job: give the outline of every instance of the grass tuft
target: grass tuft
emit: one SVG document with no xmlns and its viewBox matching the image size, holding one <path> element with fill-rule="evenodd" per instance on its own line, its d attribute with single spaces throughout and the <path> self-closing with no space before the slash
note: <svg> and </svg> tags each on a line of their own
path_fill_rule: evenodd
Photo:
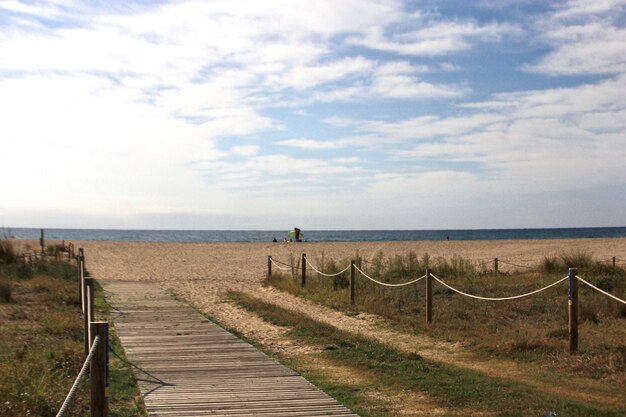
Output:
<svg viewBox="0 0 626 417">
<path fill-rule="evenodd" d="M 12 242 L 7 236 L 0 239 L 0 263 L 9 264 L 17 262 L 17 252 Z"/>
<path fill-rule="evenodd" d="M 608 264 L 595 260 L 590 252 L 580 251 L 565 252 L 556 256 L 544 257 L 537 269 L 539 272 L 548 273 L 567 273 L 569 268 L 576 268 L 579 274 L 591 274 L 595 275 L 604 274 L 612 274 L 619 273 L 619 268 L 614 268 Z"/>
<path fill-rule="evenodd" d="M 6 303 L 11 302 L 12 298 L 12 289 L 10 284 L 8 281 L 0 280 L 0 302 L 2 302 Z"/>
</svg>

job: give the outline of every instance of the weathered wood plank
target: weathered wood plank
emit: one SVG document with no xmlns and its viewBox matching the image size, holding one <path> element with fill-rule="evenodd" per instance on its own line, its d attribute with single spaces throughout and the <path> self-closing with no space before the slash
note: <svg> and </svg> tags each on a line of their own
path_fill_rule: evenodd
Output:
<svg viewBox="0 0 626 417">
<path fill-rule="evenodd" d="M 99 280 L 107 292 L 108 301 L 118 310 L 113 316 L 115 328 L 129 360 L 136 366 L 134 370 L 149 416 L 156 417 L 215 416 L 291 416 L 295 417 L 320 416 L 355 417 L 356 415 L 291 370 L 211 322 L 189 306 L 179 302 L 153 283 L 105 280 Z"/>
</svg>

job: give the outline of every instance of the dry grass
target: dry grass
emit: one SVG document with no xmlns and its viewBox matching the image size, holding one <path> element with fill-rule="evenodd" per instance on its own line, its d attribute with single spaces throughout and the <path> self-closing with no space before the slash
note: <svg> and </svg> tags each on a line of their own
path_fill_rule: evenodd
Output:
<svg viewBox="0 0 626 417">
<path fill-rule="evenodd" d="M 76 279 L 79 272 L 75 266 L 58 260 L 40 259 L 32 263 L 17 262 L 17 258 L 4 257 L 0 264 L 0 385 L 0 417 L 39 416 L 47 417 L 55 415 L 70 388 L 84 361 L 83 321 Z M 111 360 L 110 374 L 112 383 L 109 388 L 110 412 L 111 417 L 146 416 L 137 386 L 129 366 L 116 358 Z M 74 416 L 88 416 L 88 398 L 87 381 L 84 381 L 68 414 Z M 110 343 L 117 354 L 123 356 L 123 351 L 112 330 Z M 0 241 L 4 248 L 13 246 L 9 240 Z M 101 303 L 102 294 L 97 295 Z"/>
<path fill-rule="evenodd" d="M 581 395 L 564 395 L 513 379 L 498 377 L 448 363 L 426 358 L 418 353 L 397 349 L 384 342 L 373 340 L 313 319 L 305 313 L 287 309 L 241 292 L 230 292 L 229 296 L 242 307 L 257 314 L 268 322 L 288 329 L 285 336 L 300 344 L 318 349 L 308 349 L 306 355 L 291 355 L 288 359 L 289 364 L 326 391 L 363 416 L 420 415 L 470 416 L 481 415 L 518 417 L 549 415 L 618 417 L 626 411 L 619 400 L 610 403 Z M 621 390 L 614 386 L 602 391 L 608 396 L 621 394 Z M 338 374 L 334 369 L 349 369 L 350 379 Z M 330 373 L 320 363 L 331 367 Z M 388 398 L 394 398 L 397 403 L 393 404 Z M 550 380 L 558 385 L 559 379 Z M 416 402 L 423 403 L 416 407 Z"/>
<path fill-rule="evenodd" d="M 11 302 L 12 298 L 12 288 L 10 282 L 7 281 L 9 280 L 0 279 L 0 303 L 6 303 Z"/>
<path fill-rule="evenodd" d="M 428 325 L 425 321 L 425 295 L 424 281 L 407 287 L 395 288 L 382 287 L 357 275 L 356 306 L 350 306 L 347 292 L 348 272 L 335 279 L 309 274 L 306 288 L 301 288 L 298 272 L 294 276 L 275 274 L 269 283 L 279 288 L 326 305 L 349 312 L 353 310 L 366 311 L 388 318 L 401 328 L 421 334 L 428 334 L 440 340 L 463 343 L 468 349 L 490 355 L 499 355 L 524 361 L 541 361 L 557 369 L 568 369 L 598 378 L 605 377 L 623 379 L 626 372 L 626 307 L 581 284 L 579 313 L 580 355 L 572 358 L 567 352 L 567 282 L 533 296 L 513 301 L 499 302 L 480 301 L 460 296 L 435 283 L 433 289 L 434 324 Z M 602 265 L 585 253 L 565 254 L 555 259 L 546 259 L 536 271 L 512 274 L 495 274 L 480 263 L 456 257 L 448 259 L 410 254 L 386 258 L 380 253 L 369 260 L 360 260 L 365 272 L 380 281 L 393 283 L 404 282 L 423 275 L 425 267 L 430 267 L 434 274 L 456 288 L 469 293 L 492 297 L 508 296 L 529 292 L 556 281 L 566 275 L 565 265 L 571 264 L 579 269 L 578 274 L 603 289 L 624 299 L 626 292 L 626 271 Z M 312 263 L 325 272 L 339 271 L 349 263 L 348 259 L 334 261 L 324 258 Z"/>
<path fill-rule="evenodd" d="M 16 249 L 11 240 L 5 237 L 0 239 L 0 263 L 9 264 L 15 262 L 17 257 L 17 253 Z"/>
<path fill-rule="evenodd" d="M 10 282 L 13 289 L 13 298 L 11 302 L 0 306 L 0 331 L 3 336 L 0 340 L 0 393 L 0 415 L 8 417 L 17 416 L 54 416 L 82 365 L 83 358 L 82 331 L 82 322 L 80 308 L 57 301 L 60 297 L 72 298 L 72 294 L 76 291 L 76 286 L 71 282 L 48 276 L 37 276 L 30 280 L 26 280 L 1 276 L 1 282 Z M 83 415 L 88 407 L 84 388 L 72 410 L 73 415 Z"/>
</svg>

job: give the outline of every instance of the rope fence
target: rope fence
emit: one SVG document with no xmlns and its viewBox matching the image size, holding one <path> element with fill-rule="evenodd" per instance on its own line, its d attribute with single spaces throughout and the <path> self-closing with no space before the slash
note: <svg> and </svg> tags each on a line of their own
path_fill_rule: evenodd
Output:
<svg viewBox="0 0 626 417">
<path fill-rule="evenodd" d="M 80 383 L 85 377 L 88 368 L 90 372 L 89 378 L 90 386 L 90 416 L 95 417 L 108 417 L 108 400 L 106 394 L 106 388 L 109 384 L 109 327 L 107 322 L 95 321 L 95 304 L 94 291 L 95 283 L 94 279 L 85 277 L 85 262 L 84 249 L 80 247 L 75 257 L 78 266 L 77 281 L 83 315 L 84 327 L 83 337 L 84 341 L 86 358 L 76 379 L 57 414 L 56 417 L 63 417 L 67 411 L 75 396 Z M 71 244 L 71 254 L 73 251 L 73 244 Z"/>
<path fill-rule="evenodd" d="M 62 261 L 61 254 L 66 252 L 68 264 L 76 260 L 77 270 L 77 282 L 84 324 L 85 360 L 77 376 L 57 413 L 55 417 L 62 417 L 66 415 L 77 394 L 80 384 L 85 378 L 89 369 L 90 393 L 90 416 L 95 417 L 105 417 L 109 414 L 105 389 L 108 385 L 108 351 L 109 347 L 108 330 L 108 323 L 95 321 L 94 308 L 94 283 L 92 278 L 85 278 L 84 251 L 82 247 L 76 253 L 74 243 L 63 240 L 60 244 L 46 246 L 43 228 L 39 238 L 40 251 L 32 250 L 27 246 L 28 252 L 23 252 L 15 257 L 26 263 L 45 262 L 49 258 L 54 258 L 58 261 Z"/>
<path fill-rule="evenodd" d="M 304 258 L 306 262 L 311 268 L 313 270 L 317 273 L 323 276 L 328 277 L 333 277 L 341 275 L 351 268 L 351 266 L 349 265 L 341 271 L 333 274 L 328 274 L 318 270 L 316 267 L 311 264 L 307 257 L 304 257 Z"/>
<path fill-rule="evenodd" d="M 60 417 L 64 416 L 73 401 L 79 385 L 85 376 L 97 349 L 101 341 L 100 336 L 96 336 L 93 342 L 90 350 L 76 379 L 73 384 L 56 416 L 56 417 Z"/>
<path fill-rule="evenodd" d="M 427 268 L 424 275 L 406 282 L 398 283 L 384 282 L 371 276 L 353 261 L 349 265 L 339 272 L 330 274 L 319 270 L 307 259 L 306 254 L 302 254 L 301 265 L 301 286 L 306 287 L 306 265 L 313 271 L 322 276 L 329 277 L 336 277 L 350 271 L 349 290 L 349 304 L 354 306 L 356 297 L 356 276 L 357 272 L 364 278 L 378 285 L 385 287 L 403 287 L 415 284 L 422 280 L 426 280 L 426 319 L 428 323 L 432 323 L 433 304 L 432 289 L 433 280 L 442 286 L 461 296 L 484 301 L 508 301 L 520 299 L 532 296 L 557 286 L 565 281 L 569 281 L 568 293 L 569 339 L 569 350 L 572 354 L 576 352 L 578 347 L 578 281 L 579 281 L 613 300 L 626 305 L 626 301 L 599 288 L 577 275 L 575 268 L 569 268 L 568 275 L 538 289 L 521 294 L 501 297 L 490 297 L 467 293 L 447 283 L 442 279 L 436 276 Z M 268 260 L 268 277 L 272 277 L 271 270 L 272 264 L 279 269 L 295 271 L 298 267 L 275 260 L 269 255 Z M 534 269 L 533 267 L 499 260 L 505 264 L 522 268 Z M 494 273 L 498 273 L 498 258 L 494 258 Z M 615 265 L 618 260 L 615 256 L 608 260 Z M 283 269 L 280 264 L 290 266 Z"/>
<path fill-rule="evenodd" d="M 292 266 L 276 260 L 270 257 L 270 260 L 273 265 L 278 269 L 280 270 L 287 271 L 292 270 Z M 283 267 L 279 264 L 287 265 L 287 267 Z"/>
<path fill-rule="evenodd" d="M 601 289 L 578 276 L 576 276 L 577 279 L 593 289 L 621 303 L 626 305 L 626 300 L 623 300 Z"/>
<path fill-rule="evenodd" d="M 445 287 L 463 296 L 475 299 L 490 301 L 503 301 L 523 298 L 539 293 L 557 285 L 562 282 L 570 278 L 567 276 L 549 285 L 534 291 L 523 294 L 513 296 L 503 297 L 489 297 L 479 296 L 471 294 L 466 293 L 455 288 L 451 286 L 435 276 L 431 274 L 433 279 Z"/>
<path fill-rule="evenodd" d="M 499 259 L 499 262 L 504 264 L 520 268 L 533 269 L 537 268 L 534 266 L 525 265 L 514 263 Z"/>
<path fill-rule="evenodd" d="M 48 246 L 46 250 L 44 229 L 41 229 L 39 242 L 40 246 L 40 251 L 32 250 L 31 252 L 29 246 L 27 246 L 27 251 L 15 256 L 16 259 L 20 259 L 25 263 L 33 263 L 39 261 L 44 261 L 49 258 L 60 260 L 62 252 L 67 254 L 67 260 L 70 261 L 75 258 L 75 245 L 71 242 L 66 243 L 64 239 L 60 244 Z"/>
<path fill-rule="evenodd" d="M 489 263 L 493 263 L 493 270 L 496 274 L 500 272 L 499 266 L 502 264 L 516 268 L 520 268 L 529 271 L 540 269 L 540 265 L 529 265 L 533 261 L 527 260 L 522 260 L 522 262 L 526 262 L 528 264 L 513 262 L 500 258 L 474 258 L 474 261 L 484 266 Z M 322 276 L 331 277 L 340 275 L 346 272 L 350 268 L 347 266 L 340 272 L 333 274 L 329 274 L 319 270 L 305 257 L 305 260 L 309 267 Z M 272 262 L 276 267 L 277 269 L 285 271 L 294 269 L 298 267 L 289 263 L 277 260 L 270 257 Z M 599 263 L 611 263 L 613 267 L 617 267 L 619 265 L 626 265 L 626 260 L 614 256 L 614 257 L 596 261 Z M 359 263 L 366 264 L 371 264 L 372 262 L 362 258 Z"/>
<path fill-rule="evenodd" d="M 274 264 L 279 264 L 289 267 L 293 266 L 292 265 L 288 263 L 277 260 L 273 258 L 272 257 L 272 262 L 276 263 Z"/>
<path fill-rule="evenodd" d="M 388 287 L 401 287 L 413 284 L 427 277 L 425 275 L 410 281 L 402 283 L 395 284 L 382 282 L 377 280 L 373 278 L 368 275 L 357 266 L 355 266 L 355 269 L 360 272 L 360 274 L 369 280 L 376 283 L 377 284 Z"/>
</svg>

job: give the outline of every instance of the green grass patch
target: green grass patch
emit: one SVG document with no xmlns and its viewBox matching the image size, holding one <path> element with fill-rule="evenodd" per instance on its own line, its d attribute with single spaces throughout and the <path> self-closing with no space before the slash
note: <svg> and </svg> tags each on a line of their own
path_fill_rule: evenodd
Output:
<svg viewBox="0 0 626 417">
<path fill-rule="evenodd" d="M 44 273 L 40 272 L 43 268 L 27 264 L 29 278 L 5 274 L 7 263 L 0 270 L 0 286 L 11 287 L 11 297 L 8 303 L 0 303 L 0 368 L 0 413 L 3 417 L 32 416 L 46 417 L 55 415 L 73 383 L 83 363 L 84 357 L 82 338 L 82 314 L 79 306 L 73 302 L 77 288 L 74 282 L 66 278 L 66 272 L 71 271 L 71 267 L 49 264 Z M 86 416 L 88 411 L 88 389 L 84 381 L 69 412 L 75 416 Z"/>
<path fill-rule="evenodd" d="M 114 327 L 110 326 L 109 331 L 110 357 L 110 384 L 108 391 L 110 405 L 109 415 L 112 417 L 142 417 L 147 415 L 139 388 L 132 370 L 131 364 L 126 357 L 124 350 L 115 332 Z M 95 305 L 96 315 L 112 324 L 111 315 L 114 311 L 111 306 L 107 303 L 102 287 L 96 281 L 95 294 Z"/>
<path fill-rule="evenodd" d="M 425 393 L 442 407 L 468 414 L 486 412 L 490 415 L 505 416 L 541 416 L 551 411 L 557 415 L 618 416 L 626 413 L 626 408 L 615 410 L 599 405 L 590 405 L 545 394 L 523 384 L 498 378 L 489 377 L 476 372 L 425 359 L 414 353 L 406 353 L 363 337 L 342 331 L 297 312 L 284 309 L 239 292 L 232 292 L 228 295 L 241 306 L 257 314 L 269 322 L 291 328 L 288 335 L 301 343 L 322 348 L 320 355 L 326 360 L 376 375 L 375 388 L 385 391 L 402 392 L 407 390 L 417 393 Z M 341 393 L 341 398 L 347 406 L 364 415 L 388 415 L 389 410 L 377 411 L 375 407 L 360 408 L 363 400 L 372 401 L 363 391 L 340 385 L 329 392 Z M 291 364 L 298 370 L 298 362 Z"/>
</svg>

